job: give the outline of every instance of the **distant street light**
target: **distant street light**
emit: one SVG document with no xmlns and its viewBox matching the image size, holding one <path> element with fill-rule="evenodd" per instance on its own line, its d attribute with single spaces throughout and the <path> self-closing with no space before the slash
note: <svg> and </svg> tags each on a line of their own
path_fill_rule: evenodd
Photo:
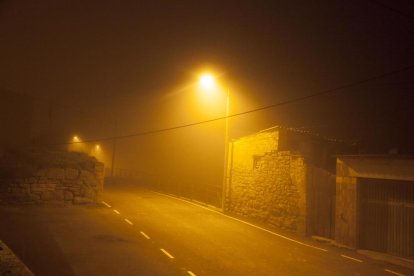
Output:
<svg viewBox="0 0 414 276">
<path fill-rule="evenodd" d="M 85 147 L 84 143 L 82 142 L 78 135 L 74 135 L 71 140 L 71 142 L 68 146 L 68 149 L 71 151 L 79 152 L 83 152 L 85 151 L 84 147 Z"/>
<path fill-rule="evenodd" d="M 90 155 L 95 157 L 98 161 L 103 162 L 104 160 L 104 152 L 100 144 L 95 144 L 90 150 Z"/>
<path fill-rule="evenodd" d="M 224 141 L 225 145 L 224 152 L 224 159 L 223 174 L 221 206 L 224 212 L 225 206 L 225 197 L 227 182 L 227 166 L 228 160 L 227 162 L 228 157 L 229 123 L 229 118 L 230 96 L 230 92 L 228 88 L 225 89 L 226 96 L 226 100 L 225 123 L 225 130 Z M 218 86 L 215 77 L 211 74 L 206 73 L 202 75 L 199 79 L 199 83 L 203 91 L 210 92 L 214 90 Z"/>
</svg>

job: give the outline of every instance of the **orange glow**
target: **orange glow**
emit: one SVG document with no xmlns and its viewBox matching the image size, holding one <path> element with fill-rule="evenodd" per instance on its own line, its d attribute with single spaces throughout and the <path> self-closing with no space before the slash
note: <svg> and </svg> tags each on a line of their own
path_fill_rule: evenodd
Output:
<svg viewBox="0 0 414 276">
<path fill-rule="evenodd" d="M 223 88 L 220 83 L 215 74 L 209 72 L 199 75 L 198 80 L 197 90 L 196 91 L 199 102 L 197 110 L 197 113 L 203 113 L 209 117 L 213 117 L 222 116 L 224 107 L 225 107 L 226 95 Z"/>
<path fill-rule="evenodd" d="M 80 142 L 80 141 L 79 137 L 75 135 L 74 137 L 73 135 L 72 141 L 75 142 Z"/>
</svg>

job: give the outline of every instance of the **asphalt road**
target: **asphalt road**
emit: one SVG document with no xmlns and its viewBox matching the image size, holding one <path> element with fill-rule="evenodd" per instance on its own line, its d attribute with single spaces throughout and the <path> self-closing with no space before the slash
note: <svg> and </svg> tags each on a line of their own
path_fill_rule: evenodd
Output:
<svg viewBox="0 0 414 276">
<path fill-rule="evenodd" d="M 96 206 L 12 207 L 0 206 L 0 237 L 26 264 L 37 275 L 284 275 L 413 275 L 413 271 L 408 269 L 381 262 L 375 262 L 350 250 L 341 249 L 290 235 L 268 231 L 187 201 L 141 189 L 128 187 L 120 188 L 108 187 L 103 196 L 103 203 Z"/>
</svg>

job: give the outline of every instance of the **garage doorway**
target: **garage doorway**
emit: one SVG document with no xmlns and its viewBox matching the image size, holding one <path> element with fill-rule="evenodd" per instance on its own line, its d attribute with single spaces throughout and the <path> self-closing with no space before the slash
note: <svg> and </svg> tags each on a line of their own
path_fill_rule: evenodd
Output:
<svg viewBox="0 0 414 276">
<path fill-rule="evenodd" d="M 368 179 L 360 178 L 359 205 L 359 248 L 363 249 L 372 250 L 411 259 L 414 259 L 414 181 L 408 181 L 387 180 L 379 179 Z"/>
</svg>

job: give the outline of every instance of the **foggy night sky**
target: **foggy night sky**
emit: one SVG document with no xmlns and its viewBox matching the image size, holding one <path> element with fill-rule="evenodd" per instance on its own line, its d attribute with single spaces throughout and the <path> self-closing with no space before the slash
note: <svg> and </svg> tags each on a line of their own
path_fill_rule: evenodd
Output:
<svg viewBox="0 0 414 276">
<path fill-rule="evenodd" d="M 409 1 L 382 0 L 380 2 L 413 17 L 405 16 L 368 0 L 267 1 L 14 1 L 2 0 L 0 4 L 0 89 L 30 95 L 53 103 L 56 118 L 54 133 L 59 139 L 76 131 L 88 138 L 108 137 L 114 134 L 113 121 L 116 116 L 118 123 L 118 134 L 126 134 L 189 123 L 223 115 L 224 108 L 215 110 L 210 114 L 195 106 L 195 96 L 187 88 L 201 68 L 210 66 L 223 75 L 221 81 L 229 86 L 232 94 L 231 113 L 236 113 L 322 91 L 385 73 L 414 64 L 414 5 Z M 294 127 L 300 127 L 335 138 L 359 141 L 368 153 L 383 153 L 396 146 L 404 153 L 414 153 L 413 108 L 414 69 L 359 86 L 294 104 L 232 119 L 230 130 L 231 139 L 279 124 Z M 131 140 L 141 154 L 145 144 L 158 140 L 160 148 L 172 146 L 185 151 L 191 140 L 194 145 L 190 153 L 221 156 L 222 147 L 212 153 L 200 152 L 205 143 L 221 145 L 223 137 L 223 121 L 212 125 Z M 180 140 L 183 134 L 190 140 L 173 143 Z M 206 137 L 207 142 L 200 143 L 200 137 Z"/>
</svg>

